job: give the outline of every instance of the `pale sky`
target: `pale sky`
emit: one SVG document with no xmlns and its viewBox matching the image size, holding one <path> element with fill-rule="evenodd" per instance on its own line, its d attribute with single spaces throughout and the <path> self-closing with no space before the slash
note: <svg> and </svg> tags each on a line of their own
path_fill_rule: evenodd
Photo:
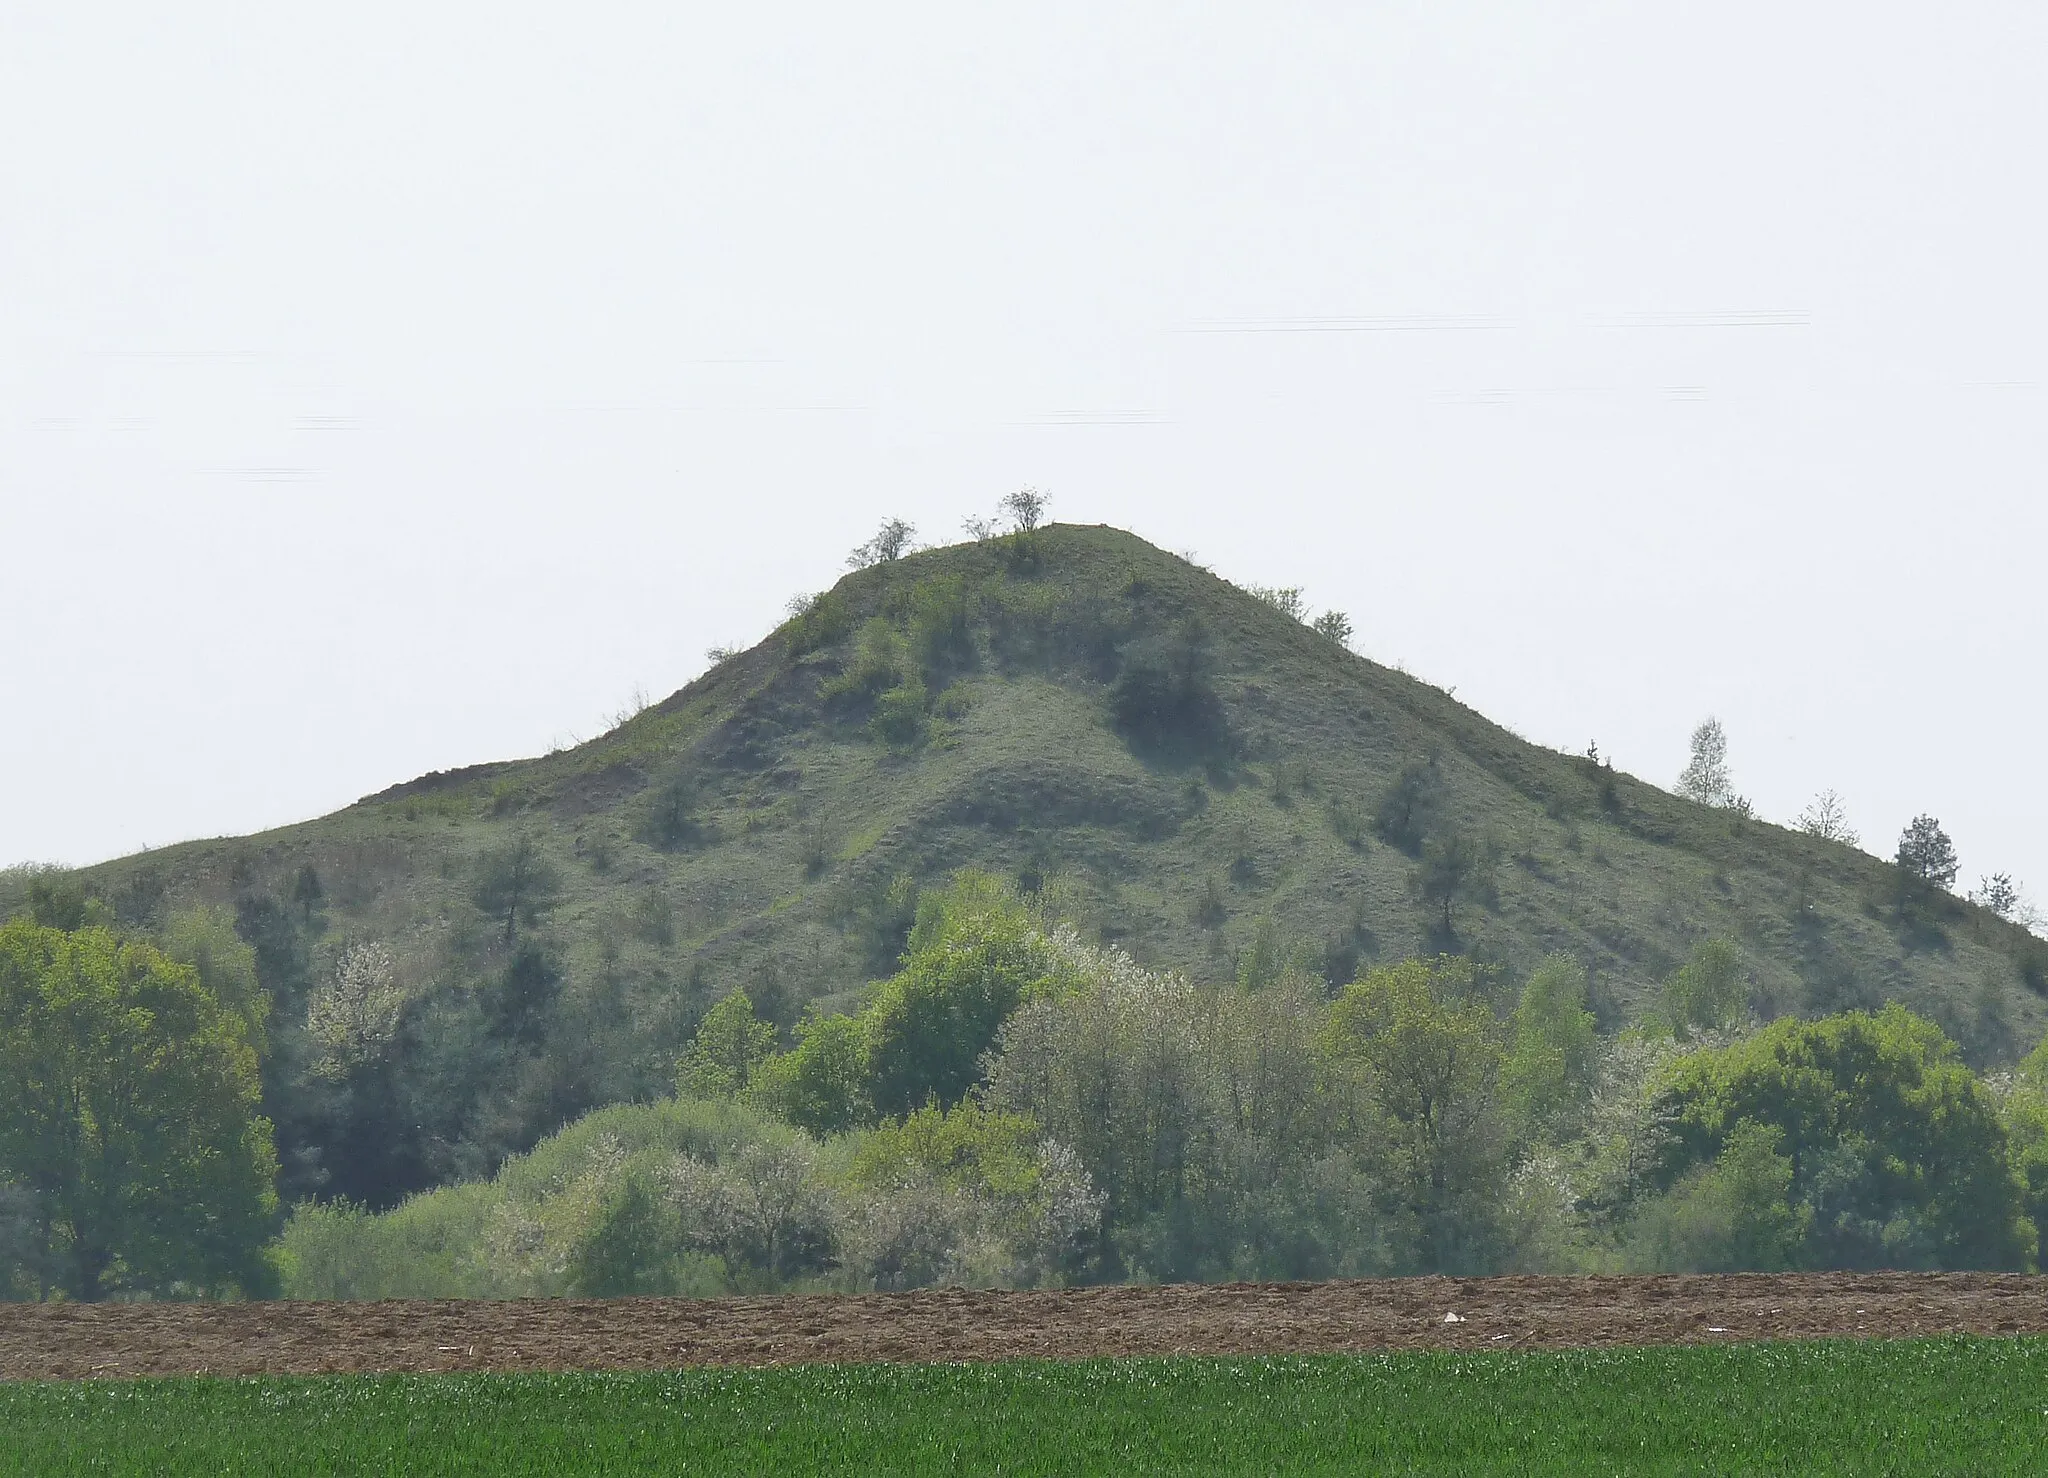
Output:
<svg viewBox="0 0 2048 1478">
<path fill-rule="evenodd" d="M 1876 852 L 1919 810 L 1940 816 L 1976 876 L 2007 869 L 2048 891 L 2048 805 L 2040 783 L 2047 299 L 2048 6 L 1860 4 L 771 6 L 35 5 L 0 0 L 0 859 L 74 862 L 315 816 L 427 769 L 522 755 L 599 732 L 637 686 L 659 697 L 702 670 L 706 646 L 752 643 L 888 514 L 941 541 L 1021 484 L 1048 491 L 1056 518 L 1122 525 L 1244 583 L 1295 584 L 1354 617 L 1361 651 L 1438 683 L 1535 742 L 1579 751 L 1592 739 L 1624 769 L 1669 786 L 1700 717 L 1723 719 L 1738 787 L 1777 820 L 1833 786 Z"/>
</svg>

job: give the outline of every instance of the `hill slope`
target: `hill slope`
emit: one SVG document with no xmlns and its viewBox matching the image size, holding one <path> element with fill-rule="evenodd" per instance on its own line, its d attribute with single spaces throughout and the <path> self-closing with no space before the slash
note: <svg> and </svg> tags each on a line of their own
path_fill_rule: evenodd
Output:
<svg viewBox="0 0 2048 1478">
<path fill-rule="evenodd" d="M 1111 528 L 1057 527 L 921 553 L 856 572 L 765 640 L 593 742 L 542 758 L 426 776 L 322 819 L 244 839 L 195 842 L 91 868 L 77 880 L 138 928 L 200 905 L 231 909 L 278 1001 L 269 1079 L 291 1193 L 322 1189 L 383 1203 L 405 1189 L 480 1170 L 592 1104 L 657 1092 L 705 1006 L 737 986 L 786 1026 L 813 999 L 830 1010 L 892 966 L 917 888 L 968 865 L 1007 875 L 1097 936 L 1199 979 L 1257 978 L 1287 956 L 1342 981 L 1363 961 L 1448 949 L 1477 955 L 1520 977 L 1548 951 L 1570 950 L 1591 966 L 1604 1025 L 1632 1018 L 1701 939 L 1721 936 L 1740 950 L 1756 1012 L 1810 1014 L 1896 998 L 1942 1022 L 1978 1060 L 1997 1060 L 2041 1035 L 2044 964 L 2030 935 L 1949 898 L 1902 903 L 1896 869 L 1852 849 L 1681 800 L 1621 773 L 1531 745 L 1422 682 L 1364 659 L 1216 576 Z M 0 883 L 0 914 L 24 903 L 28 879 Z"/>
</svg>

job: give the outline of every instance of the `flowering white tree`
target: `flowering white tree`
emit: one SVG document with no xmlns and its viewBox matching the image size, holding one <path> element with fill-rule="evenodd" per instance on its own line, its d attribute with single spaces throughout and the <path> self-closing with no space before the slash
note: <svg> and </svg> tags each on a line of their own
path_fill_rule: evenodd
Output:
<svg viewBox="0 0 2048 1478">
<path fill-rule="evenodd" d="M 1710 716 L 1697 726 L 1691 737 L 1691 758 L 1678 779 L 1677 787 L 1679 795 L 1703 805 L 1726 806 L 1735 801 L 1727 760 L 1728 743 L 1725 731 L 1718 719 Z"/>
<path fill-rule="evenodd" d="M 332 976 L 309 1000 L 306 1031 L 319 1050 L 313 1068 L 314 1075 L 331 1080 L 340 1079 L 356 1066 L 379 1058 L 395 1034 L 404 1003 L 404 992 L 395 980 L 394 956 L 386 945 L 375 941 L 347 946 L 341 953 Z"/>
</svg>

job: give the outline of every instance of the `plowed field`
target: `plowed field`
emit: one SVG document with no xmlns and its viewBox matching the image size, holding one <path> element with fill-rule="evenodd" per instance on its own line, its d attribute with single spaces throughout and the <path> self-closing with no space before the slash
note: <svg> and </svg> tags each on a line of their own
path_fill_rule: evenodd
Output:
<svg viewBox="0 0 2048 1478">
<path fill-rule="evenodd" d="M 2048 1333 L 2048 1277 L 1876 1274 L 1551 1278 L 1430 1278 L 1322 1283 L 1097 1288 L 1038 1292 L 928 1291 L 893 1295 L 468 1302 L 0 1305 L 0 1378 L 465 1370 L 645 1370 L 720 1364 L 762 1365 L 828 1361 L 954 1361 L 1178 1354 L 1325 1353 L 1401 1349 L 1524 1349 L 1791 1338 Z"/>
</svg>

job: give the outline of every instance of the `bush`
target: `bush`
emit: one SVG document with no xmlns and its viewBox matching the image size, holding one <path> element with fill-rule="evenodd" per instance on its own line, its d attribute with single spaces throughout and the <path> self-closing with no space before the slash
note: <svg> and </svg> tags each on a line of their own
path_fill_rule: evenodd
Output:
<svg viewBox="0 0 2048 1478">
<path fill-rule="evenodd" d="M 1736 1021 L 1746 1005 L 1746 981 L 1739 956 L 1733 946 L 1724 940 L 1706 940 L 1696 947 L 1690 960 L 1667 981 L 1663 989 L 1663 1004 L 1666 1017 L 1674 1031 L 1719 1030 Z"/>
<path fill-rule="evenodd" d="M 1206 634 L 1197 622 L 1188 621 L 1167 639 L 1149 639 L 1133 644 L 1124 654 L 1122 669 L 1110 691 L 1111 710 L 1116 730 L 1135 747 L 1156 752 L 1198 755 L 1216 751 L 1228 735 L 1221 701 L 1212 684 Z"/>
<path fill-rule="evenodd" d="M 796 603 L 789 620 L 784 624 L 783 631 L 791 656 L 799 657 L 835 644 L 843 638 L 851 628 L 851 612 L 838 593 L 834 590 Z"/>
<path fill-rule="evenodd" d="M 911 749 L 922 743 L 928 732 L 929 694 L 922 681 L 914 676 L 880 695 L 870 722 L 870 731 L 879 740 L 896 749 Z"/>
<path fill-rule="evenodd" d="M 648 799 L 638 830 L 639 837 L 649 845 L 663 852 L 677 852 L 701 846 L 707 839 L 706 828 L 696 815 L 697 790 L 693 780 L 686 776 L 675 776 L 657 786 Z"/>
<path fill-rule="evenodd" d="M 1442 783 L 1435 755 L 1426 760 L 1412 761 L 1405 765 L 1383 795 L 1374 815 L 1373 828 L 1383 840 L 1412 856 L 1419 856 L 1442 802 Z"/>
<path fill-rule="evenodd" d="M 868 711 L 879 695 L 902 682 L 907 666 L 900 637 L 886 621 L 876 616 L 863 625 L 851 659 L 843 671 L 821 688 L 820 699 L 828 711 L 850 716 Z"/>
<path fill-rule="evenodd" d="M 929 684 L 941 687 L 948 675 L 972 666 L 976 658 L 973 605 L 967 585 L 959 575 L 934 576 L 918 582 L 908 594 L 910 647 Z"/>
</svg>

